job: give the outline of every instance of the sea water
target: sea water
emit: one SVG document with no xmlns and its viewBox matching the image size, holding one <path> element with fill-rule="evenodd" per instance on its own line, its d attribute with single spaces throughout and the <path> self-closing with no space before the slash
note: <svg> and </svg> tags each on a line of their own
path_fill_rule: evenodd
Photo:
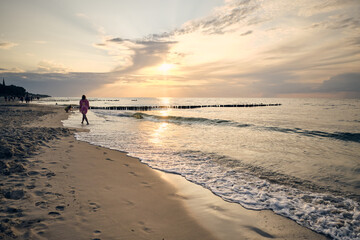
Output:
<svg viewBox="0 0 360 240">
<path fill-rule="evenodd" d="M 189 181 L 201 185 L 227 201 L 238 203 L 246 208 L 258 210 L 269 209 L 280 215 L 285 216 L 308 228 L 336 239 L 360 239 L 360 100 L 310 99 L 293 99 L 173 98 L 90 98 L 90 106 L 145 106 L 208 105 L 260 103 L 280 103 L 282 106 L 251 107 L 245 108 L 223 108 L 219 107 L 188 109 L 161 109 L 145 111 L 90 110 L 88 114 L 90 125 L 86 126 L 90 131 L 75 134 L 77 139 L 101 146 L 127 152 L 130 156 L 137 157 L 144 163 L 155 169 L 181 175 Z M 78 104 L 78 98 L 49 98 L 40 102 L 48 104 Z M 70 127 L 80 127 L 81 114 L 77 112 L 64 121 L 64 125 Z"/>
</svg>

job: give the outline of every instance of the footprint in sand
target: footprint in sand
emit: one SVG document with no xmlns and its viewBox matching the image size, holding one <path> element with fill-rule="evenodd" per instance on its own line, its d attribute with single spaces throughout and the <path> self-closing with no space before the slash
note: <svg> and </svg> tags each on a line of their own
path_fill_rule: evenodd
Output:
<svg viewBox="0 0 360 240">
<path fill-rule="evenodd" d="M 142 185 L 146 188 L 152 188 L 150 184 L 147 182 L 141 182 Z"/>
<path fill-rule="evenodd" d="M 48 207 L 48 206 L 47 202 L 41 201 L 40 202 L 36 202 L 35 205 L 36 206 L 44 209 Z"/>
<path fill-rule="evenodd" d="M 134 172 L 127 172 L 130 174 L 134 176 L 139 176 Z"/>
<path fill-rule="evenodd" d="M 57 206 L 56 207 L 55 209 L 59 211 L 64 211 L 65 207 L 66 206 L 59 206 L 61 205 Z"/>
<path fill-rule="evenodd" d="M 152 229 L 148 227 L 146 227 L 145 223 L 141 221 L 137 222 L 139 223 L 140 226 L 141 224 L 141 229 L 146 232 L 149 233 L 153 232 L 152 231 Z"/>
<path fill-rule="evenodd" d="M 36 191 L 33 193 L 37 196 L 43 196 L 44 195 L 44 191 L 42 191 L 38 190 L 40 191 Z"/>
<path fill-rule="evenodd" d="M 48 228 L 49 227 L 45 224 L 43 223 L 39 223 L 35 226 L 34 231 L 37 231 L 37 234 L 41 236 L 41 235 L 45 234 L 45 232 Z"/>
<path fill-rule="evenodd" d="M 47 179 L 48 178 L 52 178 L 50 177 L 56 176 L 56 174 L 52 172 L 50 172 L 46 174 Z"/>
<path fill-rule="evenodd" d="M 129 206 L 134 206 L 135 205 L 132 201 L 126 200 L 124 200 L 125 204 Z"/>
<path fill-rule="evenodd" d="M 99 230 L 95 230 L 93 233 L 93 235 L 96 237 L 91 239 L 93 240 L 101 240 L 99 237 L 99 236 L 101 233 L 101 231 Z"/>
<path fill-rule="evenodd" d="M 47 214 L 54 217 L 62 215 L 58 212 L 57 212 L 52 211 Z"/>
<path fill-rule="evenodd" d="M 29 189 L 34 189 L 36 186 L 33 184 L 29 185 L 27 185 L 26 188 Z"/>
<path fill-rule="evenodd" d="M 89 203 L 90 210 L 94 212 L 96 212 L 100 207 L 101 206 L 96 203 L 90 202 L 92 203 Z"/>
<path fill-rule="evenodd" d="M 39 172 L 35 171 L 30 171 L 27 173 L 30 177 L 31 176 L 39 175 Z"/>
</svg>

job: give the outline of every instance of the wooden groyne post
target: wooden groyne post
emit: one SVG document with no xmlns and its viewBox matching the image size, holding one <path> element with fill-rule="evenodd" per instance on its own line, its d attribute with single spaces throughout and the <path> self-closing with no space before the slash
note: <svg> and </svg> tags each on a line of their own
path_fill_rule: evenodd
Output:
<svg viewBox="0 0 360 240">
<path fill-rule="evenodd" d="M 262 103 L 258 104 L 236 104 L 216 105 L 187 105 L 171 106 L 173 105 L 167 106 L 114 106 L 104 107 L 90 106 L 90 109 L 94 109 L 113 110 L 120 110 L 141 111 L 147 111 L 161 109 L 170 109 L 168 108 L 177 109 L 193 109 L 197 108 L 214 107 L 232 108 L 249 107 L 255 107 L 276 106 L 280 106 L 282 105 L 278 103 L 274 104 L 265 104 Z"/>
</svg>

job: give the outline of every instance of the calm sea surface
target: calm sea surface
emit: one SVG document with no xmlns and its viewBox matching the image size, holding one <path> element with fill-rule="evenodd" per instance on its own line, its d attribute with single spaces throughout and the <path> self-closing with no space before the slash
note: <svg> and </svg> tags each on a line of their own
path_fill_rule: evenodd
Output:
<svg viewBox="0 0 360 240">
<path fill-rule="evenodd" d="M 91 110 L 88 114 L 90 132 L 77 133 L 76 138 L 96 145 L 127 152 L 153 168 L 182 175 L 188 180 L 209 189 L 215 194 L 227 201 L 236 202 L 249 209 L 270 209 L 279 214 L 290 218 L 304 226 L 328 235 L 335 239 L 360 239 L 360 100 L 308 99 L 301 99 L 187 98 L 90 98 L 90 106 L 125 106 L 192 105 L 263 103 L 281 103 L 281 106 L 242 108 L 161 109 L 148 111 Z M 48 98 L 38 102 L 44 104 L 78 104 L 79 98 Z M 63 122 L 65 126 L 79 127 L 81 120 L 80 113 L 76 112 Z"/>
</svg>

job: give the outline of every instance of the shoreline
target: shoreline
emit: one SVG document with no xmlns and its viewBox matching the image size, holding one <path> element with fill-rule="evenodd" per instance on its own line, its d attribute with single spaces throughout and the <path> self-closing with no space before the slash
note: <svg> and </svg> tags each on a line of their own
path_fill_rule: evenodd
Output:
<svg viewBox="0 0 360 240">
<path fill-rule="evenodd" d="M 51 140 L 39 149 L 38 155 L 32 155 L 26 159 L 30 162 L 26 176 L 13 176 L 16 184 L 22 183 L 13 189 L 24 188 L 24 198 L 16 199 L 3 198 L 7 207 L 1 214 L 1 220 L 8 219 L 8 222 L 21 222 L 18 226 L 10 226 L 18 236 L 34 238 L 69 239 L 75 235 L 79 239 L 243 239 L 265 239 L 269 238 L 290 239 L 327 239 L 322 235 L 318 234 L 270 211 L 259 211 L 247 210 L 238 204 L 226 202 L 202 187 L 189 182 L 179 176 L 154 170 L 136 158 L 130 157 L 125 153 L 96 146 L 75 139 L 73 133 L 76 129 L 66 136 L 60 136 L 55 133 L 55 140 Z M 51 106 L 38 106 L 30 105 L 23 108 L 40 108 L 53 109 L 54 113 L 48 113 L 26 124 L 27 128 L 63 128 L 60 120 L 68 116 L 62 108 Z M 6 239 L 11 239 L 11 235 L 4 235 Z M 6 178 L 0 175 L 2 183 Z M 2 228 L 8 226 L 2 221 Z"/>
</svg>

